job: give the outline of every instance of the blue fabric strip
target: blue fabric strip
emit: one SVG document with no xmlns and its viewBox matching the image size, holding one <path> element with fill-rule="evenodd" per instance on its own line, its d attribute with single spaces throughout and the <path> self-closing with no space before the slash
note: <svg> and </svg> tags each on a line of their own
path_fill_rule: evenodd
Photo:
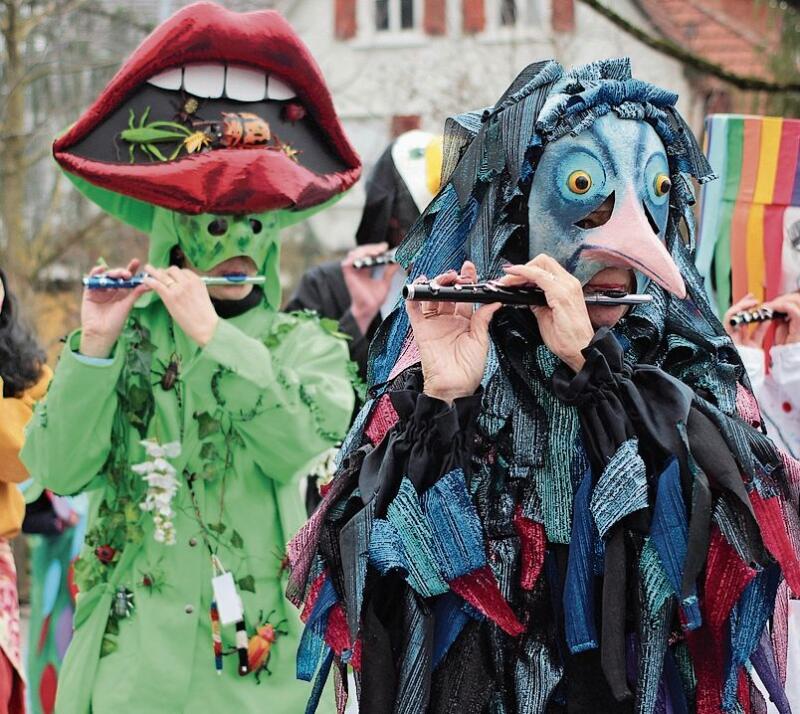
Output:
<svg viewBox="0 0 800 714">
<path fill-rule="evenodd" d="M 736 704 L 736 700 L 739 672 L 755 650 L 768 619 L 772 612 L 778 586 L 781 578 L 780 567 L 776 564 L 768 567 L 757 575 L 746 587 L 730 618 L 730 661 L 723 689 L 723 710 L 733 711 Z"/>
<path fill-rule="evenodd" d="M 589 508 L 592 479 L 592 472 L 588 468 L 575 496 L 573 507 L 572 535 L 570 544 L 566 578 L 563 595 L 564 616 L 567 644 L 573 654 L 598 647 L 598 640 L 596 631 L 594 605 L 594 581 L 592 565 L 594 550 L 594 542 L 597 537 L 595 526 Z"/>
<path fill-rule="evenodd" d="M 698 629 L 702 620 L 694 586 L 686 599 L 681 599 L 683 568 L 687 553 L 688 523 L 686 510 L 681 489 L 679 465 L 676 458 L 672 458 L 658 480 L 656 502 L 650 534 L 674 593 L 679 599 L 684 616 L 686 629 L 691 630 Z"/>
<path fill-rule="evenodd" d="M 464 607 L 464 601 L 453 593 L 449 592 L 437 597 L 434 606 L 434 641 L 432 661 L 434 670 L 444 658 L 451 646 L 470 619 L 470 615 Z"/>
<path fill-rule="evenodd" d="M 483 566 L 487 562 L 480 521 L 467 489 L 463 471 L 459 468 L 452 471 L 441 478 L 423 495 L 422 508 L 432 533 L 433 546 L 440 571 L 446 581 L 451 581 Z"/>
</svg>

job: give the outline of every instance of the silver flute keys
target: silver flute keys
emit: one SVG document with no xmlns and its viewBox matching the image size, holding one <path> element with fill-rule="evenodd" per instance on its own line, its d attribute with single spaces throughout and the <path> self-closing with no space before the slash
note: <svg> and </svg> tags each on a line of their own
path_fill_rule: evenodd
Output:
<svg viewBox="0 0 800 714">
<path fill-rule="evenodd" d="M 375 256 L 368 256 L 363 258 L 355 259 L 352 266 L 356 269 L 362 269 L 380 266 L 383 265 L 393 264 L 396 262 L 395 255 L 396 251 L 393 249 Z"/>
<path fill-rule="evenodd" d="M 736 313 L 729 319 L 730 326 L 737 327 L 758 322 L 762 322 L 774 319 L 783 319 L 788 316 L 784 313 L 779 311 L 775 311 L 767 307 L 762 307 L 748 311 L 744 311 Z"/>
<path fill-rule="evenodd" d="M 507 305 L 536 306 L 543 306 L 547 304 L 544 292 L 538 288 L 503 286 L 491 281 L 482 283 L 460 284 L 441 286 L 434 282 L 406 284 L 401 292 L 406 300 L 440 302 L 487 303 L 500 302 Z M 634 305 L 650 302 L 653 296 L 642 294 L 631 294 L 624 291 L 611 290 L 585 296 L 585 302 L 590 305 L 614 306 L 619 305 Z"/>
</svg>

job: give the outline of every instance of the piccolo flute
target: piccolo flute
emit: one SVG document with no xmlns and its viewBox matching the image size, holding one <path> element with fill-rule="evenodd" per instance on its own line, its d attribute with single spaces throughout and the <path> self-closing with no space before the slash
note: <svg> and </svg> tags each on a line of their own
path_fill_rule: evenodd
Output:
<svg viewBox="0 0 800 714">
<path fill-rule="evenodd" d="M 775 311 L 770 308 L 762 307 L 751 311 L 744 311 L 736 313 L 730 318 L 729 322 L 732 327 L 737 327 L 744 325 L 758 322 L 762 322 L 774 319 L 783 319 L 787 317 L 786 313 Z"/>
<path fill-rule="evenodd" d="M 370 256 L 362 258 L 356 259 L 352 262 L 355 269 L 362 269 L 384 265 L 392 264 L 396 263 L 395 254 L 395 250 L 393 249 L 375 256 Z"/>
<path fill-rule="evenodd" d="M 491 282 L 460 284 L 441 286 L 434 283 L 420 283 L 406 284 L 401 291 L 405 300 L 476 303 L 491 303 L 500 302 L 507 305 L 534 306 L 547 306 L 545 294 L 540 288 L 504 286 Z M 589 305 L 599 305 L 610 306 L 643 304 L 652 301 L 652 296 L 644 294 L 634 294 L 616 290 L 609 290 L 585 296 L 585 302 Z"/>
<path fill-rule="evenodd" d="M 104 274 L 83 277 L 82 282 L 87 289 L 133 289 L 142 284 L 147 274 L 143 273 L 135 275 L 128 279 L 110 277 Z M 230 274 L 225 276 L 214 277 L 208 276 L 201 276 L 202 282 L 208 286 L 218 286 L 247 284 L 260 285 L 266 281 L 265 276 L 247 276 L 243 274 Z"/>
</svg>

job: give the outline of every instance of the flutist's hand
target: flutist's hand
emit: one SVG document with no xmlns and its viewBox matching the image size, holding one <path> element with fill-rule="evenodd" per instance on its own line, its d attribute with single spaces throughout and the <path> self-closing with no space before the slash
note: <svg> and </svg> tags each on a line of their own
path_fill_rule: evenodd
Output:
<svg viewBox="0 0 800 714">
<path fill-rule="evenodd" d="M 741 323 L 735 326 L 730 325 L 731 317 L 740 312 L 751 311 L 761 306 L 761 303 L 749 292 L 740 300 L 729 308 L 724 315 L 722 322 L 725 330 L 736 345 L 761 349 L 764 337 L 771 324 L 768 320 L 754 324 Z"/>
<path fill-rule="evenodd" d="M 84 289 L 81 310 L 81 338 L 79 350 L 82 354 L 90 357 L 105 358 L 109 356 L 119 336 L 131 310 L 138 297 L 150 289 L 143 285 L 133 289 L 106 289 L 96 290 Z M 113 278 L 129 279 L 139 269 L 139 261 L 133 258 L 126 267 L 107 270 L 102 266 L 97 266 L 91 270 L 90 276 L 104 273 Z"/>
<path fill-rule="evenodd" d="M 380 277 L 374 278 L 372 269 L 357 269 L 352 266 L 355 260 L 379 255 L 386 252 L 390 248 L 387 242 L 363 245 L 351 250 L 341 264 L 344 279 L 351 298 L 351 312 L 362 334 L 366 335 L 370 325 L 387 298 L 394 276 L 399 268 L 398 264 L 389 264 L 381 266 Z"/>
<path fill-rule="evenodd" d="M 186 335 L 203 348 L 213 337 L 219 318 L 213 306 L 206 286 L 198 275 L 189 269 L 182 269 L 172 265 L 166 269 L 159 269 L 147 264 L 145 283 L 159 295 L 167 310 Z"/>
<path fill-rule="evenodd" d="M 768 302 L 765 306 L 770 308 L 776 312 L 781 312 L 786 315 L 786 319 L 778 321 L 775 331 L 775 345 L 782 345 L 796 343 L 800 343 L 800 292 L 792 292 L 780 296 Z"/>
<path fill-rule="evenodd" d="M 574 371 L 580 371 L 585 361 L 581 351 L 593 340 L 594 332 L 586 305 L 581 283 L 550 256 L 540 254 L 524 265 L 505 266 L 506 275 L 500 282 L 506 285 L 539 287 L 545 294 L 548 306 L 530 308 L 536 316 L 542 339 L 546 346 Z"/>
<path fill-rule="evenodd" d="M 493 313 L 502 306 L 498 303 L 487 304 L 474 311 L 472 304 L 464 303 L 412 301 L 408 300 L 406 307 L 420 353 L 424 379 L 424 393 L 448 402 L 457 398 L 473 394 L 480 383 L 484 370 L 488 352 L 488 329 Z M 468 261 L 463 264 L 460 275 L 453 270 L 434 279 L 439 285 L 452 285 L 458 282 L 471 283 L 478 281 L 475 265 Z"/>
</svg>

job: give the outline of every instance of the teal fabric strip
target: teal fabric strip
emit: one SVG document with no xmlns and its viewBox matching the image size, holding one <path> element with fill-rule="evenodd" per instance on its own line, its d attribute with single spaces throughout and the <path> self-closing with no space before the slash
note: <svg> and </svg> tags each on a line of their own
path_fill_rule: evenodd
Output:
<svg viewBox="0 0 800 714">
<path fill-rule="evenodd" d="M 633 438 L 626 441 L 620 446 L 606 466 L 592 494 L 590 508 L 601 537 L 605 536 L 613 525 L 629 514 L 648 506 L 646 474 L 645 464 L 638 453 L 638 440 Z"/>
</svg>

